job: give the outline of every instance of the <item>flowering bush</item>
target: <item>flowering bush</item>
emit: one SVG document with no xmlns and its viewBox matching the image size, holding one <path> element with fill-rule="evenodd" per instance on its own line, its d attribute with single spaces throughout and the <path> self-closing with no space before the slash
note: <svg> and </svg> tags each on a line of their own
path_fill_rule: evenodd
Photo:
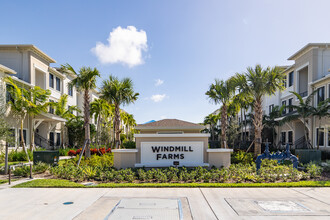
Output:
<svg viewBox="0 0 330 220">
<path fill-rule="evenodd" d="M 91 151 L 91 155 L 102 155 L 106 153 L 111 153 L 111 148 L 105 149 L 104 147 L 102 148 L 98 148 L 100 149 L 95 148 L 91 148 L 90 151 Z M 75 156 L 80 154 L 82 150 L 83 149 L 77 149 L 76 151 L 74 150 L 70 150 L 67 155 L 70 156 Z"/>
</svg>

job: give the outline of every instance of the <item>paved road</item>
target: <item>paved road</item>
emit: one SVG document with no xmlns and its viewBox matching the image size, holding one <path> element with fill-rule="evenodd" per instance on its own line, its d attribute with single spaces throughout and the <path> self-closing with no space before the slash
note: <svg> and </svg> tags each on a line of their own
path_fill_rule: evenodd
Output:
<svg viewBox="0 0 330 220">
<path fill-rule="evenodd" d="M 48 189 L 34 189 L 10 188 L 0 187 L 0 219 L 99 219 L 103 219 L 111 210 L 114 206 L 116 199 L 137 197 L 142 198 L 179 198 L 188 202 L 184 206 L 185 212 L 189 211 L 189 219 L 207 220 L 220 219 L 316 219 L 330 219 L 330 188 L 216 188 L 134 188 L 100 189 L 95 188 L 83 189 L 58 189 L 54 188 Z M 65 202 L 74 202 L 70 205 L 64 205 Z M 293 204 L 292 207 L 287 206 Z"/>
</svg>

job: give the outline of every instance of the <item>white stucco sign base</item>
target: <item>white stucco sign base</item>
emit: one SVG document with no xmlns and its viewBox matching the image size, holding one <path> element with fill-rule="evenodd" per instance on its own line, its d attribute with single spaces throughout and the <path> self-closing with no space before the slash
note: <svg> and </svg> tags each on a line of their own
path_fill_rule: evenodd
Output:
<svg viewBox="0 0 330 220">
<path fill-rule="evenodd" d="M 204 149 L 203 142 L 196 141 L 190 142 L 181 142 L 175 141 L 177 142 L 141 142 L 141 163 L 136 165 L 138 168 L 143 166 L 148 167 L 166 167 L 175 165 L 174 162 L 179 163 L 178 167 L 179 166 L 208 166 L 203 161 Z"/>
</svg>

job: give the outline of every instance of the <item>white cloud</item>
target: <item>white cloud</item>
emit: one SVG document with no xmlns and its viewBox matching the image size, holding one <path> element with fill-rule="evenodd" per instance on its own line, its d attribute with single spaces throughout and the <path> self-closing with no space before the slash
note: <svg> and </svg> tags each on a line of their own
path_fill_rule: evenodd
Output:
<svg viewBox="0 0 330 220">
<path fill-rule="evenodd" d="M 165 82 L 163 80 L 159 79 L 155 80 L 156 82 L 155 81 L 155 86 L 159 86 L 163 84 Z"/>
<path fill-rule="evenodd" d="M 138 31 L 135 26 L 129 26 L 126 28 L 119 27 L 113 29 L 110 33 L 108 40 L 108 44 L 104 44 L 98 41 L 93 49 L 92 47 L 92 52 L 96 55 L 101 63 L 105 64 L 110 63 L 110 64 L 117 63 L 127 64 L 130 67 L 136 66 L 144 63 L 142 56 L 142 51 L 146 51 L 148 47 L 147 42 L 147 36 L 145 31 L 143 30 Z"/>
<path fill-rule="evenodd" d="M 166 96 L 166 94 L 155 94 L 157 95 L 152 95 L 151 97 L 151 101 L 152 100 L 155 102 L 161 102 Z"/>
</svg>

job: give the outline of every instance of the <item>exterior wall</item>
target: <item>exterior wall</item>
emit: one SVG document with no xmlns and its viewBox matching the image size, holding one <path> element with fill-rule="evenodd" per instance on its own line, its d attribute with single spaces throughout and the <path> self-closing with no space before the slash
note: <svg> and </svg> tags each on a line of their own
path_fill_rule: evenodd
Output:
<svg viewBox="0 0 330 220">
<path fill-rule="evenodd" d="M 29 60 L 30 59 L 29 52 L 27 51 L 15 50 L 11 49 L 0 49 L 0 63 L 5 66 L 14 70 L 17 72 L 16 77 L 30 83 L 30 79 Z"/>
</svg>

